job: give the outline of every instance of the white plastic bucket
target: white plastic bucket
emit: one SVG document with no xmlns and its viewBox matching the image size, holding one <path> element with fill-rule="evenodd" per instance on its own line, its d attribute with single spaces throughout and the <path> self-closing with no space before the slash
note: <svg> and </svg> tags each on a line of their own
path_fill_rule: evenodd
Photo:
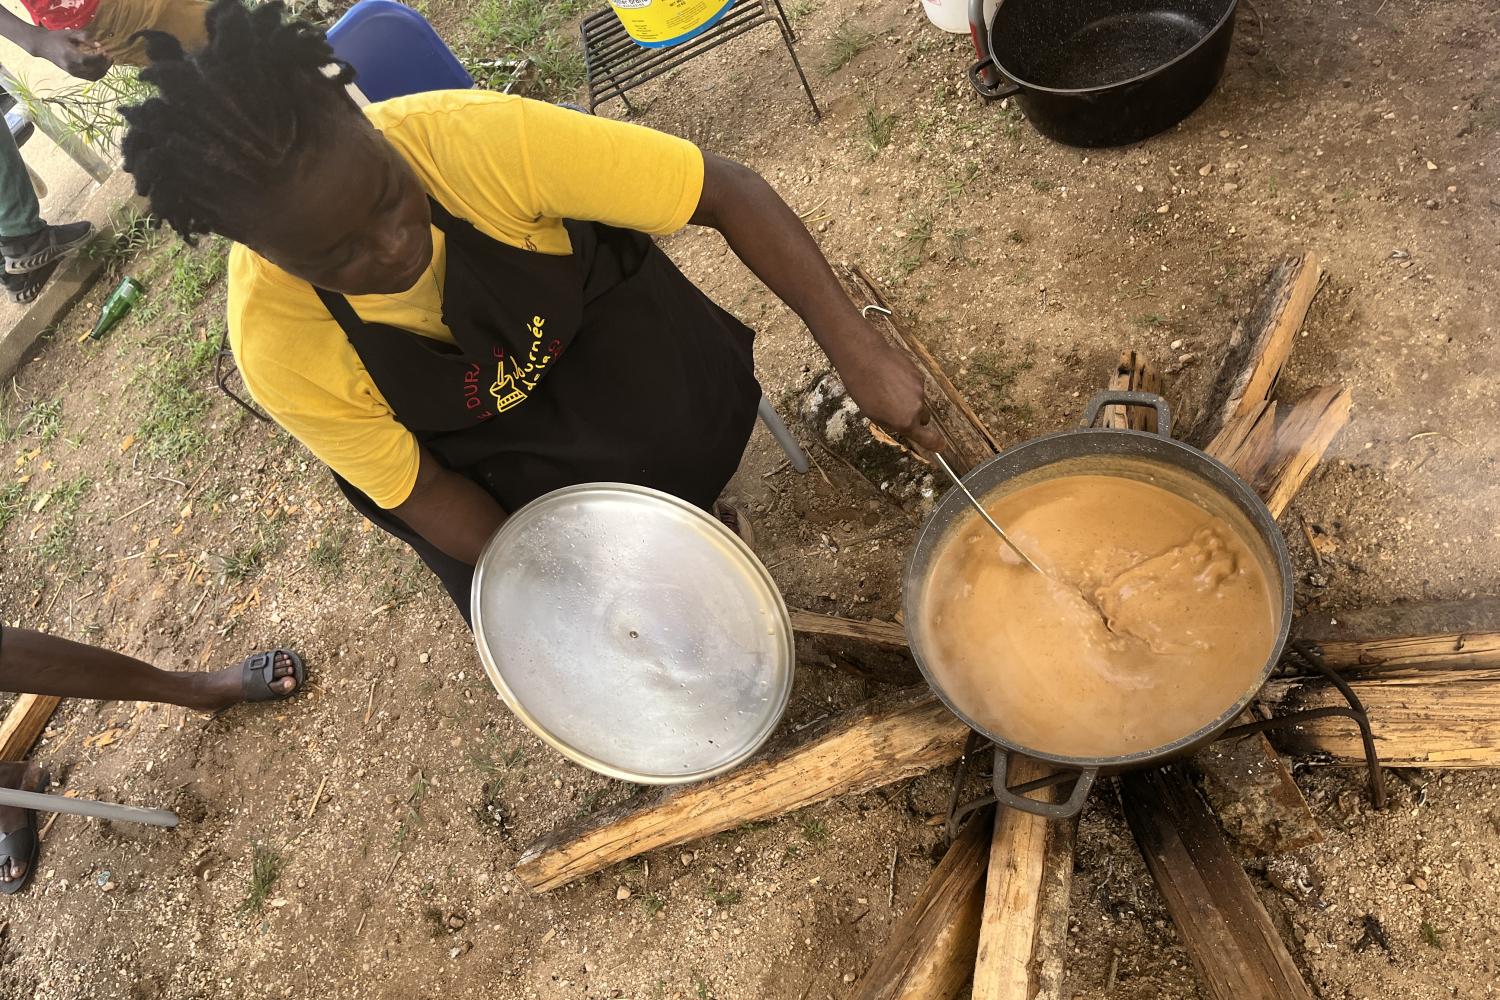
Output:
<svg viewBox="0 0 1500 1000">
<path fill-rule="evenodd" d="M 712 26 L 732 7 L 736 0 L 610 0 L 610 5 L 627 32 L 636 43 L 646 48 L 664 48 L 686 41 Z"/>
<path fill-rule="evenodd" d="M 968 0 L 923 0 L 923 7 L 930 21 L 940 29 L 953 33 L 968 33 L 970 29 L 968 17 Z M 985 0 L 985 14 L 987 22 L 993 18 L 999 0 Z"/>
</svg>

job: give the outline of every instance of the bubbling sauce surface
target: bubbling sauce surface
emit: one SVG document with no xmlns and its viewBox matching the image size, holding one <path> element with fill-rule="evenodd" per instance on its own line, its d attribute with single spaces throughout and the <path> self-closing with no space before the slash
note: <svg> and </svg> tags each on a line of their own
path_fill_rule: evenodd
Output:
<svg viewBox="0 0 1500 1000">
<path fill-rule="evenodd" d="M 1238 701 L 1257 680 L 1276 639 L 1278 613 L 1264 568 L 1230 523 L 1168 489 L 1124 476 L 1071 474 L 1027 485 L 983 503 L 992 516 L 1049 575 L 1028 570 L 972 510 L 934 557 L 921 613 L 929 648 L 928 667 L 953 702 L 984 728 L 1026 748 L 1068 757 L 1113 757 L 1161 747 L 1200 729 Z M 1109 619 L 1108 627 L 1082 596 L 1090 592 Z"/>
</svg>

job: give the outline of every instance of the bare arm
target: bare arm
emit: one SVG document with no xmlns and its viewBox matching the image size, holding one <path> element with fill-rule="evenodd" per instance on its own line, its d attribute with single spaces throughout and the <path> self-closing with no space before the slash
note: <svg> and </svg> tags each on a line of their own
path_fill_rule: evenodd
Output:
<svg viewBox="0 0 1500 1000">
<path fill-rule="evenodd" d="M 893 432 L 903 434 L 929 449 L 940 450 L 946 444 L 940 432 L 930 424 L 923 396 L 923 378 L 913 365 L 860 316 L 800 219 L 761 176 L 749 168 L 706 152 L 704 190 L 692 222 L 718 229 L 741 260 L 804 320 L 814 337 L 839 372 L 852 397 L 866 415 Z"/>
<path fill-rule="evenodd" d="M 468 565 L 476 564 L 484 545 L 505 520 L 507 514 L 490 494 L 475 482 L 448 469 L 422 447 L 417 480 L 406 501 L 392 509 L 393 513 L 424 538 L 446 554 Z"/>
<path fill-rule="evenodd" d="M 73 76 L 92 81 L 103 77 L 112 64 L 99 45 L 88 38 L 86 32 L 79 30 L 52 31 L 23 20 L 7 9 L 0 7 L 0 36 L 14 43 L 27 54 L 49 60 Z"/>
</svg>

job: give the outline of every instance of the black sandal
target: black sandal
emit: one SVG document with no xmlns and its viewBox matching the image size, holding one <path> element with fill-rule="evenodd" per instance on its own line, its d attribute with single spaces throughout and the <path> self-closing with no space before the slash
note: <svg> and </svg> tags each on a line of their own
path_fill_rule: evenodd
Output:
<svg viewBox="0 0 1500 1000">
<path fill-rule="evenodd" d="M 35 810 L 26 809 L 26 825 L 6 833 L 0 837 L 0 866 L 8 861 L 25 860 L 27 867 L 25 873 L 18 878 L 7 881 L 0 881 L 0 894 L 16 894 L 25 889 L 32 879 L 37 869 L 41 846 L 37 831 Z M 51 786 L 50 776 L 45 771 L 35 790 L 44 794 Z"/>
<path fill-rule="evenodd" d="M 298 693 L 305 683 L 306 673 L 304 663 L 296 653 L 288 649 L 279 648 L 253 654 L 245 659 L 242 664 L 243 688 L 246 702 L 261 702 L 286 699 Z M 277 655 L 286 656 L 292 662 L 295 685 L 291 691 L 284 693 L 277 692 L 270 685 L 276 678 L 274 673 Z"/>
</svg>

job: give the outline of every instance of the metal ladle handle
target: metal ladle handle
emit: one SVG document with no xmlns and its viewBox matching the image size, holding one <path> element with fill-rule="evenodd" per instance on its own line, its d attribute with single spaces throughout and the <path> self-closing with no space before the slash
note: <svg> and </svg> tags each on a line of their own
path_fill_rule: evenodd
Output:
<svg viewBox="0 0 1500 1000">
<path fill-rule="evenodd" d="M 1021 560 L 1034 571 L 1046 577 L 1046 572 L 1030 558 L 1007 534 L 990 515 L 951 467 L 941 453 L 933 452 L 934 456 L 955 485 L 960 489 L 973 507 L 979 514 Z"/>
</svg>

